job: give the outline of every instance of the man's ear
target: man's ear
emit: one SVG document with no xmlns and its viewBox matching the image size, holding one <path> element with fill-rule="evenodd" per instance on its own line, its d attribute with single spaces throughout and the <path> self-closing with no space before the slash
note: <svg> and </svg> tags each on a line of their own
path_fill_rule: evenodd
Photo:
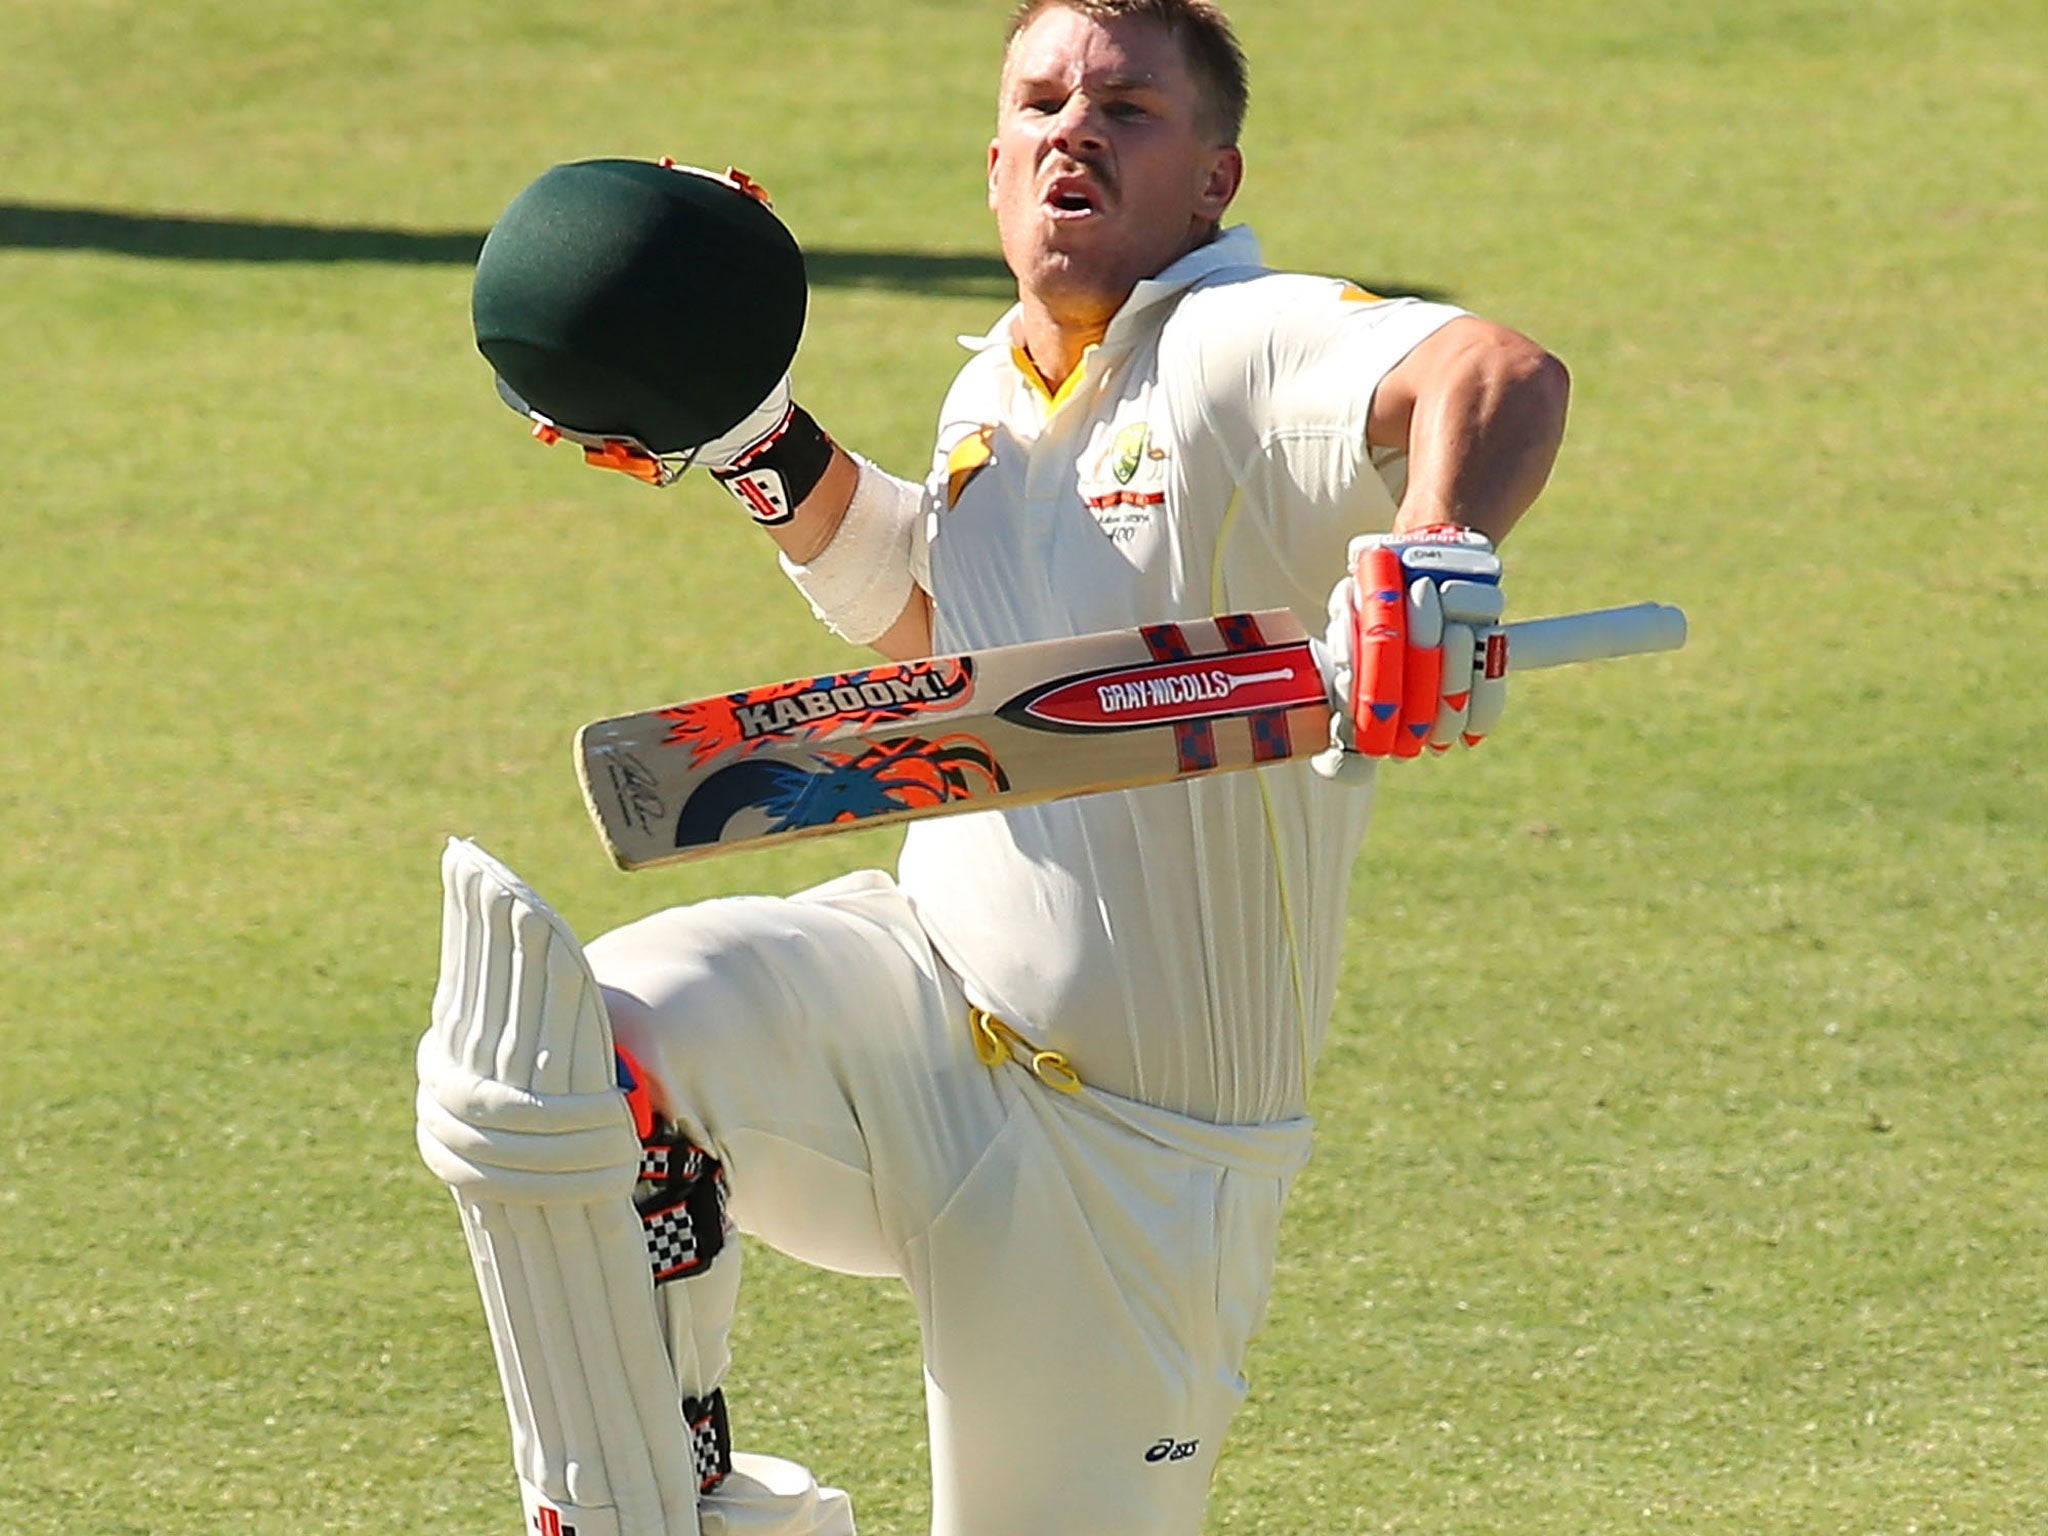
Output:
<svg viewBox="0 0 2048 1536">
<path fill-rule="evenodd" d="M 1219 223 L 1242 185 L 1244 173 L 1243 158 L 1238 146 L 1230 145 L 1218 149 L 1198 196 L 1198 211 L 1201 217 Z"/>
<path fill-rule="evenodd" d="M 996 170 L 999 153 L 999 141 L 991 138 L 988 151 L 987 178 L 987 204 L 991 211 L 995 210 L 997 201 L 996 186 Z"/>
</svg>

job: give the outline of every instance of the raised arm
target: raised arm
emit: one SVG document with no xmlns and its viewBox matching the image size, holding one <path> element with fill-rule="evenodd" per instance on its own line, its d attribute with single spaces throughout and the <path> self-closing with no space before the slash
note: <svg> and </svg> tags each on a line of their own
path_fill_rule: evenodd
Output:
<svg viewBox="0 0 2048 1536">
<path fill-rule="evenodd" d="M 1564 433 L 1570 378 L 1564 365 L 1541 346 L 1503 325 L 1466 315 L 1430 334 L 1381 380 L 1371 406 L 1367 438 L 1374 446 L 1404 449 L 1408 456 L 1407 484 L 1394 527 L 1397 533 L 1448 522 L 1472 528 L 1498 544 L 1536 499 L 1547 480 Z"/>
<path fill-rule="evenodd" d="M 766 528 L 784 556 L 784 568 L 805 588 L 805 575 L 825 569 L 844 527 L 857 491 L 863 488 L 863 478 L 882 474 L 835 444 L 830 463 L 811 494 L 804 499 L 788 522 Z M 931 653 L 931 613 L 928 595 L 914 583 L 897 617 L 881 633 L 862 642 L 890 660 L 909 660 Z M 866 493 L 887 492 L 870 481 Z M 856 561 L 864 558 L 859 551 L 849 551 Z M 876 509 L 885 517 L 896 509 Z M 864 495 L 863 512 L 871 510 Z M 847 574 L 857 579 L 858 570 Z"/>
<path fill-rule="evenodd" d="M 1570 381 L 1563 364 L 1527 337 L 1494 322 L 1463 315 L 1430 334 L 1383 377 L 1370 404 L 1368 442 L 1407 453 L 1407 481 L 1391 532 L 1352 540 L 1348 572 L 1331 593 L 1326 643 L 1341 705 L 1333 721 L 1332 750 L 1316 760 L 1317 771 L 1336 779 L 1361 775 L 1369 758 L 1417 756 L 1483 740 L 1506 704 L 1506 647 L 1494 644 L 1502 609 L 1499 561 L 1493 551 L 1543 490 L 1563 437 Z"/>
</svg>

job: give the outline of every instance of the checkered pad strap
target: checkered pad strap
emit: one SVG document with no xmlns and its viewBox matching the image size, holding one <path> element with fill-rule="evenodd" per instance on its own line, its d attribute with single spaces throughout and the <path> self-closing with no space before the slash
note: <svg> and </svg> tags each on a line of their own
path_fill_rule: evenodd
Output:
<svg viewBox="0 0 2048 1536">
<path fill-rule="evenodd" d="M 654 1280 L 657 1285 L 701 1273 L 722 1249 L 725 1235 L 726 1189 L 722 1166 L 707 1153 L 661 1128 L 645 1139 L 635 1205 L 641 1219 Z"/>
<path fill-rule="evenodd" d="M 732 1451 L 725 1401 L 721 1387 L 702 1399 L 685 1398 L 682 1403 L 683 1414 L 688 1428 L 695 1468 L 701 1491 L 710 1492 L 732 1469 Z"/>
</svg>

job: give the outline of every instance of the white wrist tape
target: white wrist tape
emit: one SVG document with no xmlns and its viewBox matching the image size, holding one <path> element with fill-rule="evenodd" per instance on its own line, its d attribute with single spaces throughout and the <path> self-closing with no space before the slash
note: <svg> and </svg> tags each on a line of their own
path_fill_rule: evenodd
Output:
<svg viewBox="0 0 2048 1536">
<path fill-rule="evenodd" d="M 894 477 L 855 455 L 859 475 L 849 505 L 830 541 L 806 564 L 780 558 L 783 571 L 809 602 L 815 616 L 838 635 L 854 644 L 866 644 L 881 636 L 900 617 L 916 586 L 913 549 L 923 508 L 923 487 Z"/>
</svg>

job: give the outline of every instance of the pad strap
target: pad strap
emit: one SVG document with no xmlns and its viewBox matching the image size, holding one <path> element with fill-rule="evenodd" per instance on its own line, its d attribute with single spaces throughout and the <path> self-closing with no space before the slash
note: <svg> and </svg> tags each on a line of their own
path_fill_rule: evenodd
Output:
<svg viewBox="0 0 2048 1536">
<path fill-rule="evenodd" d="M 657 1287 L 703 1273 L 723 1248 L 726 1240 L 726 1187 L 722 1164 L 660 1121 L 644 1138 L 634 1203 L 642 1224 L 653 1281 Z M 723 1390 L 716 1388 L 701 1398 L 684 1397 L 681 1402 L 699 1488 L 706 1492 L 717 1486 L 732 1469 L 731 1439 Z"/>
<path fill-rule="evenodd" d="M 732 1469 L 732 1448 L 725 1400 L 721 1387 L 701 1399 L 685 1398 L 680 1405 L 688 1429 L 694 1463 L 700 1491 L 708 1492 L 719 1484 Z"/>
<path fill-rule="evenodd" d="M 659 1285 L 701 1273 L 719 1253 L 725 1242 L 726 1188 L 722 1166 L 708 1154 L 663 1126 L 644 1141 L 634 1203 L 643 1226 L 654 1282 Z"/>
</svg>

